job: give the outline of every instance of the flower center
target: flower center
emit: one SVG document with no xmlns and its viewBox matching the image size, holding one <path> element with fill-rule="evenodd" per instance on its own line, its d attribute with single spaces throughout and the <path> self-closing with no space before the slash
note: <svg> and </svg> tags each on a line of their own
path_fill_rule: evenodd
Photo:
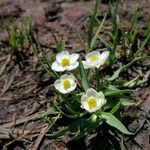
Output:
<svg viewBox="0 0 150 150">
<path fill-rule="evenodd" d="M 62 58 L 61 65 L 64 67 L 69 66 L 70 62 L 69 59 L 65 58 L 63 60 Z"/>
<path fill-rule="evenodd" d="M 92 55 L 90 58 L 91 61 L 94 62 L 98 61 L 99 59 L 100 58 L 96 55 Z"/>
<path fill-rule="evenodd" d="M 93 97 L 89 97 L 91 98 L 88 98 L 88 104 L 89 108 L 93 108 L 97 106 L 97 99 Z"/>
<path fill-rule="evenodd" d="M 64 89 L 66 90 L 70 88 L 71 86 L 71 84 L 69 80 L 67 79 L 66 78 L 63 82 Z"/>
</svg>

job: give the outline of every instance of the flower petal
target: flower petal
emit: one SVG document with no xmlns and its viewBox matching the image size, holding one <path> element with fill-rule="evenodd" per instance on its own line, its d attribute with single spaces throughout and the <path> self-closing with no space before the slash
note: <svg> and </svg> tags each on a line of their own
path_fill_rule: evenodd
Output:
<svg viewBox="0 0 150 150">
<path fill-rule="evenodd" d="M 62 83 L 61 85 L 61 80 L 59 79 L 54 82 L 54 87 L 61 93 L 65 94 L 66 92 L 64 89 Z"/>
<path fill-rule="evenodd" d="M 106 100 L 104 95 L 103 92 L 100 91 L 97 95 L 98 102 L 99 100 L 100 102 L 98 103 L 101 103 L 100 106 L 101 104 L 101 108 L 106 102 Z"/>
<path fill-rule="evenodd" d="M 65 71 L 65 67 L 63 67 L 60 65 L 59 64 L 57 61 L 54 61 L 52 64 L 51 69 L 57 72 L 61 72 Z"/>
<path fill-rule="evenodd" d="M 79 56 L 77 53 L 72 53 L 70 56 L 70 60 L 71 64 L 73 64 L 78 60 Z"/>
<path fill-rule="evenodd" d="M 87 62 L 87 61 L 82 61 L 83 65 L 84 68 L 87 69 L 91 68 L 95 68 L 95 66 L 91 65 L 92 64 Z"/>
<path fill-rule="evenodd" d="M 62 59 L 66 58 L 69 59 L 70 57 L 70 55 L 68 51 L 63 51 L 59 53 L 56 55 L 56 59 L 60 64 L 62 60 Z"/>
<path fill-rule="evenodd" d="M 90 59 L 93 55 L 94 56 L 100 57 L 100 52 L 98 51 L 93 51 L 89 53 L 85 56 L 85 57 L 87 61 L 87 62 L 91 62 Z"/>
<path fill-rule="evenodd" d="M 81 100 L 81 108 L 82 108 L 88 111 L 89 109 L 87 101 L 87 96 L 86 95 L 82 95 Z"/>
<path fill-rule="evenodd" d="M 97 99 L 105 99 L 105 97 L 103 93 L 103 91 L 102 93 L 101 91 L 97 93 Z"/>
<path fill-rule="evenodd" d="M 79 62 L 75 62 L 77 63 L 71 64 L 65 69 L 69 71 L 74 69 L 78 67 L 79 66 Z"/>
<path fill-rule="evenodd" d="M 73 74 L 69 74 L 71 75 L 68 75 L 68 79 L 75 81 L 76 81 L 76 79 Z"/>
<path fill-rule="evenodd" d="M 97 95 L 97 91 L 95 89 L 91 88 L 87 90 L 86 93 L 87 97 L 95 97 L 96 99 Z"/>
<path fill-rule="evenodd" d="M 84 102 L 88 101 L 87 100 L 87 96 L 85 95 L 86 94 L 82 95 L 81 99 L 81 103 Z"/>
<path fill-rule="evenodd" d="M 101 65 L 104 63 L 109 56 L 109 51 L 106 51 L 102 53 L 101 56 Z"/>
</svg>

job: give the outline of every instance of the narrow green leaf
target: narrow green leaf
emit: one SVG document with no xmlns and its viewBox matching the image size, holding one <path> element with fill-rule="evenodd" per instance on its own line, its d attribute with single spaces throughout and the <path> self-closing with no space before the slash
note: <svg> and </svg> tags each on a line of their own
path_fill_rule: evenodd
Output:
<svg viewBox="0 0 150 150">
<path fill-rule="evenodd" d="M 88 49 L 91 50 L 91 43 L 93 36 L 93 32 L 95 21 L 96 21 L 97 13 L 98 6 L 99 0 L 96 0 L 94 8 L 92 12 L 92 13 L 89 24 L 88 29 L 88 42 L 87 40 L 88 45 Z"/>
<path fill-rule="evenodd" d="M 91 41 L 91 50 L 95 44 L 96 41 L 101 30 L 103 26 L 106 19 L 107 13 L 106 13 L 101 23 L 98 24 L 100 24 L 96 32 Z"/>
<path fill-rule="evenodd" d="M 118 80 L 116 79 L 113 83 L 113 85 L 120 86 L 122 87 L 127 81 L 125 80 Z"/>
<path fill-rule="evenodd" d="M 120 98 L 120 102 L 122 106 L 136 106 L 137 103 L 135 101 L 127 99 L 128 98 Z"/>
<path fill-rule="evenodd" d="M 113 114 L 120 108 L 120 103 L 121 105 L 120 100 L 113 108 L 111 111 L 112 115 Z"/>
<path fill-rule="evenodd" d="M 126 89 L 124 90 L 109 90 L 105 91 L 105 96 L 118 96 L 119 94 L 119 96 L 125 93 L 129 93 L 134 91 L 135 90 Z"/>
<path fill-rule="evenodd" d="M 81 61 L 80 59 L 79 61 L 80 75 L 81 76 L 82 84 L 83 87 L 86 92 L 89 87 L 90 87 L 88 79 L 86 74 L 86 70 L 85 70 Z"/>
<path fill-rule="evenodd" d="M 130 27 L 131 31 L 133 30 L 138 20 L 140 13 L 139 9 L 137 7 L 134 11 L 133 17 L 132 18 Z"/>
<path fill-rule="evenodd" d="M 125 126 L 119 121 L 121 120 L 119 120 L 113 115 L 111 113 L 103 112 L 102 114 L 101 112 L 101 117 L 106 120 L 106 123 L 113 127 L 114 127 L 123 133 L 126 134 L 132 135 L 134 133 L 129 132 Z"/>
<path fill-rule="evenodd" d="M 118 30 L 118 26 L 119 22 L 118 21 L 117 9 L 117 5 L 114 6 L 110 5 L 110 6 L 111 20 L 113 28 L 113 33 L 117 32 L 115 31 Z"/>
</svg>

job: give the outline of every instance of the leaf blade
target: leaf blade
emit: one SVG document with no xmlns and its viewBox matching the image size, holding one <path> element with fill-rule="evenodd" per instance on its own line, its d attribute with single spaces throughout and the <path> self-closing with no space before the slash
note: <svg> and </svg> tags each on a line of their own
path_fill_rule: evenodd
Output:
<svg viewBox="0 0 150 150">
<path fill-rule="evenodd" d="M 117 129 L 123 133 L 126 134 L 131 135 L 134 133 L 129 132 L 125 126 L 113 115 L 112 114 L 107 112 L 103 112 L 102 114 L 101 112 L 101 117 L 106 120 L 106 123 L 113 127 Z"/>
</svg>

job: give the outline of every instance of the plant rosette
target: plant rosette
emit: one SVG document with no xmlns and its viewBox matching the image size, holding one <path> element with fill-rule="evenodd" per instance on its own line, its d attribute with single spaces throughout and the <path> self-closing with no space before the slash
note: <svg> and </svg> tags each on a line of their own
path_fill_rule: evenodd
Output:
<svg viewBox="0 0 150 150">
<path fill-rule="evenodd" d="M 63 51 L 61 52 L 56 55 L 56 59 L 52 64 L 51 69 L 57 72 L 62 72 L 66 70 L 69 71 L 74 69 L 78 67 L 79 63 L 77 60 L 78 60 L 79 56 L 77 53 L 68 54 L 70 53 L 67 51 Z"/>
<path fill-rule="evenodd" d="M 82 94 L 81 101 L 81 108 L 82 108 L 86 110 L 91 113 L 101 109 L 102 107 L 106 102 L 105 96 L 104 96 L 103 92 L 99 91 L 101 92 L 98 92 L 95 90 L 91 88 L 90 89 L 89 88 L 83 96 Z"/>
<path fill-rule="evenodd" d="M 64 94 L 69 93 L 74 90 L 75 90 L 75 89 L 77 85 L 75 77 L 71 74 L 72 75 L 65 74 L 61 76 L 59 80 L 58 78 L 54 83 L 55 88 L 59 91 L 59 92 Z"/>
<path fill-rule="evenodd" d="M 105 63 L 105 62 L 109 56 L 109 51 L 106 51 L 100 54 L 100 52 L 98 51 L 93 51 L 89 53 L 85 56 L 85 61 L 82 61 L 83 65 L 85 69 L 94 68 L 98 68 Z"/>
</svg>

